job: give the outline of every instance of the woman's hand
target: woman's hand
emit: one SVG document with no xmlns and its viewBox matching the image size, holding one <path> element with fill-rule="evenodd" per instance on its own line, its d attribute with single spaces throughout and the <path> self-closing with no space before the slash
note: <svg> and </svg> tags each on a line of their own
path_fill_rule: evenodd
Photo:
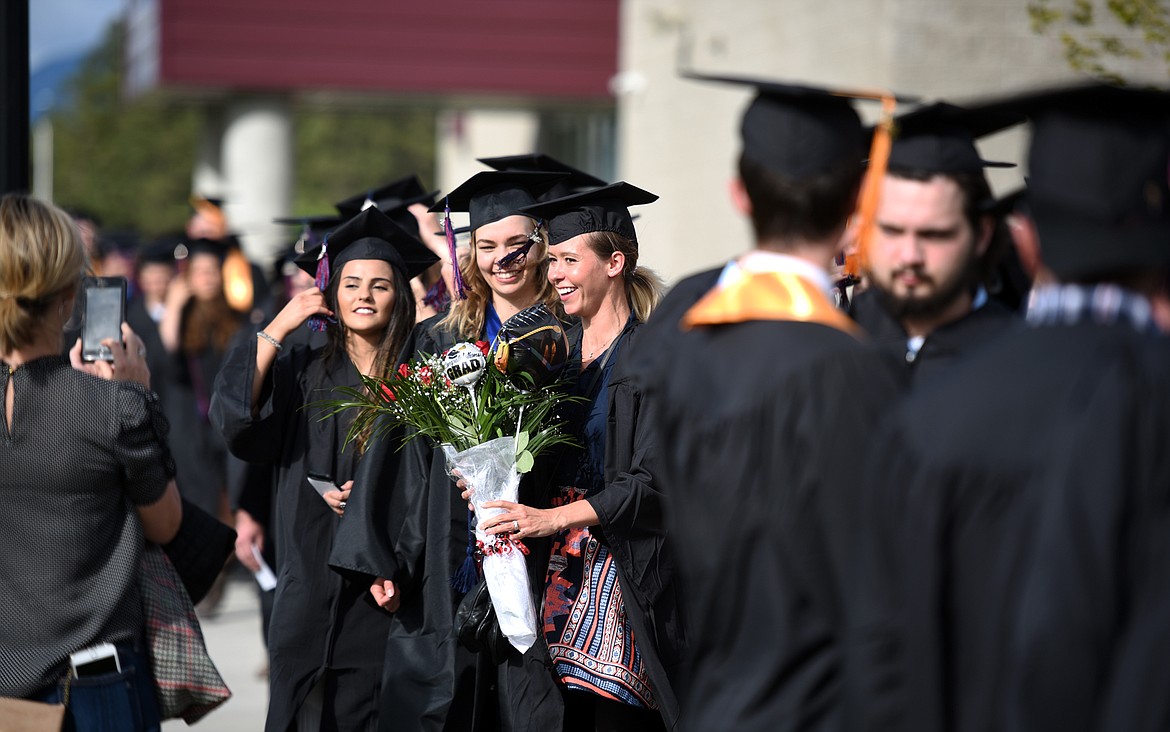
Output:
<svg viewBox="0 0 1170 732">
<path fill-rule="evenodd" d="M 323 494 L 323 498 L 333 511 L 340 516 L 344 515 L 347 502 L 352 490 L 353 480 L 349 480 L 336 490 L 332 491 L 328 491 Z"/>
<path fill-rule="evenodd" d="M 517 538 L 538 538 L 552 535 L 567 527 L 561 520 L 561 513 L 556 509 L 538 509 L 507 501 L 491 501 L 483 504 L 484 508 L 503 508 L 506 512 L 491 517 L 483 528 L 488 535 L 511 535 Z"/>
<path fill-rule="evenodd" d="M 69 352 L 71 365 L 76 369 L 104 379 L 137 383 L 150 389 L 150 372 L 145 360 L 146 350 L 144 343 L 124 321 L 121 326 L 122 343 L 108 338 L 102 341 L 112 354 L 112 361 L 99 360 L 91 362 L 84 361 L 82 357 L 82 344 L 79 338 Z"/>
<path fill-rule="evenodd" d="M 461 492 L 461 498 L 466 501 L 468 501 L 468 507 L 469 511 L 474 512 L 474 506 L 471 500 L 474 491 L 466 481 L 460 476 L 456 482 L 456 486 Z"/>
<path fill-rule="evenodd" d="M 237 534 L 235 545 L 235 555 L 242 565 L 254 573 L 260 571 L 260 566 L 253 552 L 253 546 L 258 551 L 262 551 L 264 542 L 264 527 L 245 510 L 237 509 L 235 520 L 235 527 Z"/>
<path fill-rule="evenodd" d="M 282 341 L 310 318 L 315 315 L 333 317 L 333 312 L 327 308 L 323 293 L 315 287 L 309 287 L 292 298 L 264 330 L 269 335 L 278 341 Z"/>
<path fill-rule="evenodd" d="M 390 580 L 380 577 L 376 577 L 370 588 L 370 592 L 377 605 L 388 612 L 394 612 L 398 610 L 400 606 L 400 597 L 396 585 Z"/>
</svg>

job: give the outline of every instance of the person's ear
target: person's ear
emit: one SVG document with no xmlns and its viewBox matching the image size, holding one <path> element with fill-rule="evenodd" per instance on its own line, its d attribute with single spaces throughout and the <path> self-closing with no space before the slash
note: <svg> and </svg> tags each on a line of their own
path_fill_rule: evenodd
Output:
<svg viewBox="0 0 1170 732">
<path fill-rule="evenodd" d="M 608 277 L 613 278 L 619 276 L 624 270 L 626 262 L 625 254 L 620 251 L 615 251 L 610 254 L 607 264 L 606 273 Z"/>
<path fill-rule="evenodd" d="M 752 203 L 742 179 L 737 175 L 729 181 L 728 187 L 730 199 L 733 206 L 736 211 L 745 216 L 750 218 L 753 211 Z"/>
<path fill-rule="evenodd" d="M 995 230 L 995 223 L 993 217 L 984 215 L 980 217 L 975 246 L 975 254 L 979 257 L 983 257 L 989 249 Z"/>
<path fill-rule="evenodd" d="M 1022 266 L 1029 278 L 1034 279 L 1040 274 L 1044 267 L 1041 255 L 1039 236 L 1034 223 L 1028 216 L 1017 213 L 1007 215 L 1006 222 Z"/>
</svg>

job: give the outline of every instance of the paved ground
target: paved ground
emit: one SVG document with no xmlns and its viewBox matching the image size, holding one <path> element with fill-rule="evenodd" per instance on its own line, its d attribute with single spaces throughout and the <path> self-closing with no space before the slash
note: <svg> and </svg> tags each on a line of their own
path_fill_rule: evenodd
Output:
<svg viewBox="0 0 1170 732">
<path fill-rule="evenodd" d="M 210 655 L 234 695 L 231 699 L 197 723 L 195 728 L 207 732 L 258 732 L 262 730 L 267 709 L 268 693 L 266 677 L 257 674 L 266 666 L 266 655 L 262 641 L 258 600 L 255 583 L 250 577 L 233 575 L 233 579 L 228 582 L 219 613 L 213 618 L 203 620 L 202 626 Z M 188 728 L 183 720 L 172 720 L 163 724 L 163 732 L 175 732 Z"/>
</svg>

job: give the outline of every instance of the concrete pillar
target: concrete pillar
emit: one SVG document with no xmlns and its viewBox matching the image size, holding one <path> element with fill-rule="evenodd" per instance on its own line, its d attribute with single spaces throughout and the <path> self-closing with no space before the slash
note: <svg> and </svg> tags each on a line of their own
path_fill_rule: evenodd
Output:
<svg viewBox="0 0 1170 732">
<path fill-rule="evenodd" d="M 225 182 L 222 171 L 221 148 L 223 133 L 223 109 L 218 105 L 205 108 L 197 145 L 192 175 L 191 193 L 215 198 L 224 197 L 225 189 Z"/>
<path fill-rule="evenodd" d="M 286 229 L 272 223 L 273 217 L 288 216 L 291 204 L 294 163 L 292 114 L 288 100 L 281 97 L 246 97 L 231 101 L 225 108 L 221 153 L 222 170 L 225 184 L 226 211 L 231 228 L 240 234 L 245 254 L 263 266 L 271 263 L 286 243 Z"/>
</svg>

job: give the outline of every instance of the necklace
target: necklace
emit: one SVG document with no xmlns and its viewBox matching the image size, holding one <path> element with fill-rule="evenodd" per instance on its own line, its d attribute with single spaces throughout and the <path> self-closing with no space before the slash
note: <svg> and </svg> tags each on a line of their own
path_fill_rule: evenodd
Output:
<svg viewBox="0 0 1170 732">
<path fill-rule="evenodd" d="M 594 347 L 584 356 L 584 360 L 592 360 L 597 355 L 604 352 L 618 335 L 616 332 L 615 334 L 611 335 L 607 341 L 605 341 L 603 345 Z M 584 339 L 582 342 L 582 350 L 584 350 Z"/>
</svg>

